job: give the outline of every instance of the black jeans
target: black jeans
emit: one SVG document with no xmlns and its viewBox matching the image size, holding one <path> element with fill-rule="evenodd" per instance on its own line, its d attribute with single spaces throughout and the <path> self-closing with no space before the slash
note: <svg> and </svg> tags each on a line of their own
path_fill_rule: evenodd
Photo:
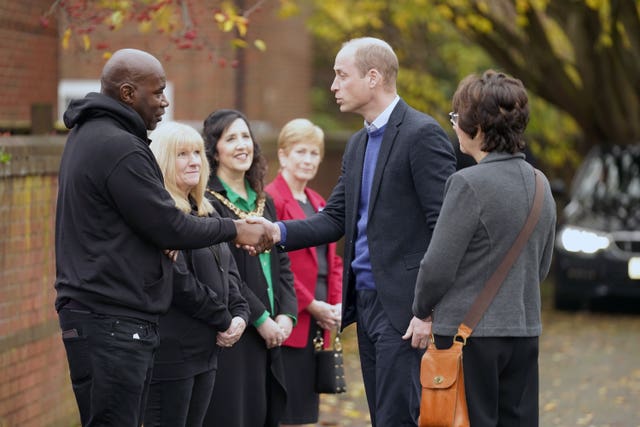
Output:
<svg viewBox="0 0 640 427">
<path fill-rule="evenodd" d="M 539 389 L 538 370 L 539 337 L 475 337 L 471 336 L 463 348 L 463 360 L 465 387 L 471 427 L 539 427 Z M 438 348 L 447 348 L 451 346 L 453 337 L 435 335 L 435 343 Z"/>
<path fill-rule="evenodd" d="M 72 384 L 80 414 L 82 426 L 102 426 L 139 427 L 142 423 L 142 417 L 152 371 L 154 354 L 159 342 L 156 324 L 130 318 L 106 316 L 79 310 L 63 309 L 58 312 L 63 341 L 66 350 Z"/>
<path fill-rule="evenodd" d="M 172 380 L 152 381 L 145 413 L 145 427 L 201 427 L 210 404 L 217 370 L 213 369 L 186 379 Z"/>
</svg>

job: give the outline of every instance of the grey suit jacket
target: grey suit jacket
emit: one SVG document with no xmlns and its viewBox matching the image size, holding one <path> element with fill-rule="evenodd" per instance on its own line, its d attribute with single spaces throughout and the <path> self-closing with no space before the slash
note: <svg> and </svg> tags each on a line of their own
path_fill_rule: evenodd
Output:
<svg viewBox="0 0 640 427">
<path fill-rule="evenodd" d="M 411 307 L 419 264 L 429 244 L 441 207 L 445 181 L 455 170 L 456 160 L 452 146 L 441 126 L 431 117 L 415 110 L 401 99 L 394 109 L 387 124 L 375 169 L 369 205 L 367 232 L 372 268 L 379 299 L 392 324 L 399 332 L 404 333 L 412 316 Z M 364 157 L 367 141 L 367 133 L 363 128 L 350 138 L 343 157 L 341 175 L 323 211 L 305 220 L 286 221 L 287 235 L 284 250 L 290 250 L 327 243 L 345 237 L 343 297 L 343 327 L 356 321 L 355 282 L 351 264 L 354 257 L 358 209 Z"/>
<path fill-rule="evenodd" d="M 441 335 L 453 336 L 473 301 L 513 243 L 525 222 L 533 202 L 535 183 L 533 167 L 526 162 L 523 154 L 489 153 L 480 163 L 457 172 L 448 180 L 441 215 L 436 226 L 431 244 L 422 261 L 416 285 L 414 312 L 416 316 L 424 318 L 434 310 L 433 333 Z M 514 264 L 492 303 L 473 332 L 473 336 L 511 337 L 538 336 L 541 332 L 539 285 L 549 271 L 555 234 L 556 208 L 548 183 L 545 177 L 543 209 L 538 223 L 521 254 Z"/>
</svg>

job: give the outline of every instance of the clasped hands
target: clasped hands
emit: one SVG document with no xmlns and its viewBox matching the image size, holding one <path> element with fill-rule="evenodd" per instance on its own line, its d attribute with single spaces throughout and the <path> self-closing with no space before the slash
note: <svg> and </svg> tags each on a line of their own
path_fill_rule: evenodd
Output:
<svg viewBox="0 0 640 427">
<path fill-rule="evenodd" d="M 237 231 L 237 235 L 234 241 L 237 247 L 241 247 L 246 250 L 252 255 L 256 255 L 268 251 L 277 243 L 281 240 L 279 226 L 262 217 L 250 217 L 244 220 L 234 220 Z"/>
<path fill-rule="evenodd" d="M 272 348 L 281 346 L 284 341 L 290 336 L 293 326 L 293 322 L 291 318 L 283 314 L 279 314 L 273 319 L 269 317 L 256 329 L 265 342 L 266 347 L 270 349 Z"/>
<path fill-rule="evenodd" d="M 243 333 L 246 327 L 246 323 L 245 320 L 238 316 L 233 317 L 232 321 L 229 327 L 226 331 L 221 331 L 217 333 L 216 342 L 218 346 L 223 347 L 231 347 L 239 340 Z"/>
<path fill-rule="evenodd" d="M 342 312 L 341 308 L 341 304 L 332 305 L 328 303 L 314 299 L 307 307 L 306 309 L 314 318 L 318 326 L 325 330 L 340 330 L 341 316 Z"/>
</svg>

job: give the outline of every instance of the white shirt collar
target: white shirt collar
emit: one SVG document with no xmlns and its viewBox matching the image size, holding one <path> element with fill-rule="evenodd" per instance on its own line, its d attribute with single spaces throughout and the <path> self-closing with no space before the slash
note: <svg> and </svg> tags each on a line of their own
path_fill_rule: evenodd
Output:
<svg viewBox="0 0 640 427">
<path fill-rule="evenodd" d="M 397 94 L 394 99 L 380 115 L 370 124 L 364 121 L 364 126 L 369 133 L 376 130 L 386 125 L 388 121 L 393 110 L 401 98 Z"/>
</svg>

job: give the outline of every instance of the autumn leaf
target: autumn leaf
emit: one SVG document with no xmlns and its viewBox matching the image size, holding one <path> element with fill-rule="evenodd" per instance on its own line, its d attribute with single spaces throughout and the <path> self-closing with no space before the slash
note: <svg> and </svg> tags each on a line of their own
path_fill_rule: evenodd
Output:
<svg viewBox="0 0 640 427">
<path fill-rule="evenodd" d="M 69 43 L 72 32 L 70 28 L 67 28 L 64 32 L 62 42 L 63 49 L 66 50 L 69 48 Z"/>
<path fill-rule="evenodd" d="M 257 39 L 254 41 L 254 45 L 259 51 L 264 52 L 266 51 L 267 47 L 265 42 L 261 39 Z"/>
<path fill-rule="evenodd" d="M 234 38 L 231 42 L 232 45 L 237 48 L 246 48 L 247 46 L 247 42 L 243 39 L 238 38 Z"/>
<path fill-rule="evenodd" d="M 91 47 L 91 42 L 90 37 L 86 34 L 85 33 L 82 37 L 84 50 L 87 51 L 89 51 Z"/>
<path fill-rule="evenodd" d="M 239 16 L 234 19 L 240 36 L 243 37 L 245 36 L 247 32 L 247 28 L 248 20 L 241 16 Z"/>
<path fill-rule="evenodd" d="M 222 31 L 226 32 L 230 32 L 234 27 L 234 22 L 231 20 L 227 20 L 223 23 L 222 24 L 222 28 L 221 26 Z"/>
<path fill-rule="evenodd" d="M 116 10 L 111 14 L 109 18 L 108 18 L 110 23 L 113 28 L 119 28 L 122 26 L 123 22 L 123 14 L 120 10 Z"/>
</svg>

